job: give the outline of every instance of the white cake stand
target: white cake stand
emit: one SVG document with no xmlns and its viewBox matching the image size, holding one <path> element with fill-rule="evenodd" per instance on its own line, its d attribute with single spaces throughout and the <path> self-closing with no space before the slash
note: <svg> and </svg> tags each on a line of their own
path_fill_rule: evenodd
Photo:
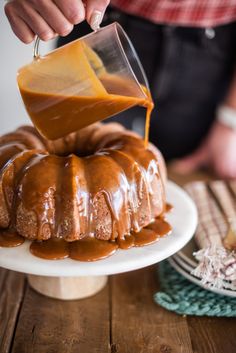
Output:
<svg viewBox="0 0 236 353">
<path fill-rule="evenodd" d="M 28 279 L 30 284 L 34 289 L 43 294 L 52 297 L 60 299 L 77 299 L 87 297 L 96 293 L 104 287 L 107 281 L 107 275 L 116 274 L 142 268 L 161 261 L 167 258 L 180 250 L 191 238 L 195 231 L 197 223 L 197 211 L 193 202 L 183 189 L 172 182 L 168 182 L 167 189 L 167 199 L 174 207 L 172 211 L 166 216 L 173 228 L 172 234 L 151 245 L 124 250 L 119 249 L 116 253 L 106 259 L 93 262 L 81 262 L 70 259 L 56 260 L 46 260 L 38 258 L 32 255 L 29 250 L 30 241 L 26 241 L 23 245 L 13 248 L 0 248 L 0 267 L 28 274 Z"/>
</svg>

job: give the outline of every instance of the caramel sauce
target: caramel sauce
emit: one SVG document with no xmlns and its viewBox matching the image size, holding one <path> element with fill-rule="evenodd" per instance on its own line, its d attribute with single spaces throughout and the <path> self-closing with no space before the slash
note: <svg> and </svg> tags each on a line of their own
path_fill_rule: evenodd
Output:
<svg viewBox="0 0 236 353">
<path fill-rule="evenodd" d="M 140 232 L 136 233 L 135 234 L 135 239 L 134 246 L 139 247 L 146 245 L 152 244 L 158 240 L 159 240 L 159 236 L 156 232 L 152 230 L 147 228 L 143 228 Z"/>
<path fill-rule="evenodd" d="M 24 146 L 19 145 L 21 144 L 16 144 L 13 142 L 11 143 L 9 143 L 3 146 L 1 146 L 0 153 L 0 168 L 2 168 L 15 154 L 19 153 L 24 150 Z"/>
<path fill-rule="evenodd" d="M 151 112 L 153 108 L 153 103 L 148 100 L 106 93 L 105 95 L 87 97 L 79 96 L 64 96 L 64 95 L 30 91 L 26 89 L 21 88 L 21 94 L 28 113 L 34 124 L 42 135 L 51 140 L 54 140 L 92 124 L 97 121 L 103 120 L 136 105 L 147 107 L 145 134 L 145 144 L 148 145 L 148 135 Z M 110 78 L 113 86 L 117 86 L 121 83 L 115 79 Z M 124 84 L 129 85 L 129 83 L 124 80 Z"/>
<path fill-rule="evenodd" d="M 123 239 L 118 239 L 117 241 L 119 248 L 126 250 L 134 246 L 135 242 L 135 237 L 134 235 L 130 235 L 128 236 L 127 236 Z"/>
<path fill-rule="evenodd" d="M 157 218 L 155 221 L 147 226 L 147 229 L 149 229 L 153 231 L 161 237 L 165 235 L 169 235 L 172 230 L 172 228 L 170 224 L 162 218 Z"/>
<path fill-rule="evenodd" d="M 144 141 L 146 149 L 148 147 L 149 139 L 150 122 L 151 118 L 151 114 L 154 107 L 154 103 L 153 103 L 150 91 L 145 87 L 143 87 L 143 89 L 145 92 L 148 98 L 145 100 L 143 104 L 136 104 L 139 105 L 144 105 L 142 106 L 146 107 L 146 111 L 145 128 L 145 134 Z"/>
<path fill-rule="evenodd" d="M 168 203 L 166 203 L 165 212 L 166 213 L 171 212 L 173 209 L 173 205 L 172 205 Z"/>
<path fill-rule="evenodd" d="M 13 230 L 1 230 L 0 233 L 0 247 L 16 247 L 22 245 L 24 242 L 26 240 L 15 231 Z"/>
<path fill-rule="evenodd" d="M 92 237 L 86 237 L 86 238 L 73 242 L 69 243 L 62 239 L 52 239 L 45 241 L 35 241 L 31 243 L 30 249 L 31 253 L 36 256 L 42 258 L 50 260 L 56 260 L 63 259 L 69 257 L 72 259 L 80 261 L 93 261 L 107 257 L 114 253 L 117 249 L 118 245 L 114 242 L 99 240 Z"/>
<path fill-rule="evenodd" d="M 64 48 L 62 53 L 60 49 L 55 51 L 43 58 L 38 59 L 30 65 L 26 66 L 19 71 L 18 76 L 18 84 L 26 108 L 33 123 L 42 135 L 48 139 L 53 140 L 64 136 L 71 132 L 79 130 L 97 121 L 100 121 L 136 105 L 139 105 L 147 108 L 146 118 L 145 139 L 146 147 L 148 143 L 148 134 L 150 121 L 150 117 L 153 106 L 151 95 L 147 88 L 142 86 L 145 95 L 137 97 L 137 88 L 139 91 L 141 86 L 125 77 L 120 77 L 107 73 L 99 57 L 81 41 L 77 41 Z M 67 66 L 65 70 L 63 60 L 66 55 Z"/>
<path fill-rule="evenodd" d="M 147 227 L 143 228 L 140 232 L 134 233 L 121 239 L 117 239 L 116 241 L 111 241 L 99 240 L 93 237 L 86 237 L 80 240 L 72 242 L 67 242 L 63 239 L 59 238 L 54 238 L 44 241 L 33 241 L 30 246 L 30 250 L 33 255 L 37 257 L 49 260 L 58 260 L 68 258 L 79 261 L 96 261 L 107 257 L 113 254 L 119 248 L 125 250 L 135 247 L 139 247 L 151 244 L 159 240 L 163 236 L 170 233 L 171 227 L 166 221 L 160 218 Z M 0 236 L 0 247 L 12 247 L 21 245 L 24 241 L 24 238 L 19 235 L 15 232 L 5 231 L 1 231 Z"/>
<path fill-rule="evenodd" d="M 70 243 L 70 258 L 81 261 L 93 261 L 105 258 L 111 255 L 117 250 L 118 246 L 115 242 L 100 240 L 99 240 L 95 238 L 89 238 L 90 237 L 74 242 Z"/>
<path fill-rule="evenodd" d="M 54 238 L 44 241 L 35 241 L 31 243 L 30 248 L 31 253 L 37 257 L 39 257 L 45 259 L 55 260 L 64 259 L 69 257 L 69 243 L 63 240 L 55 238 Z"/>
</svg>

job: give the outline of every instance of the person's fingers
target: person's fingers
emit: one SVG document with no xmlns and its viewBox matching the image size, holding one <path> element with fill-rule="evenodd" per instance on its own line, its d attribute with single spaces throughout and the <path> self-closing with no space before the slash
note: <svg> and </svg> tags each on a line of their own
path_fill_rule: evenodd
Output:
<svg viewBox="0 0 236 353">
<path fill-rule="evenodd" d="M 75 25 L 85 20 L 85 10 L 83 2 L 80 0 L 68 0 L 66 1 L 62 0 L 54 0 L 55 3 L 69 22 Z"/>
<path fill-rule="evenodd" d="M 54 2 L 50 1 L 42 2 L 43 1 L 35 3 L 35 8 L 36 10 L 41 16 L 50 26 L 54 31 L 56 33 L 62 36 L 65 36 L 69 34 L 73 29 L 73 24 L 70 22 L 68 20 Z"/>
<path fill-rule="evenodd" d="M 86 19 L 87 21 L 90 25 L 93 30 L 94 30 L 98 29 L 102 21 L 104 14 L 105 11 L 110 1 L 108 0 L 98 0 L 100 1 L 94 0 L 87 0 L 86 3 Z"/>
<path fill-rule="evenodd" d="M 31 43 L 34 39 L 35 35 L 29 26 L 25 23 L 23 19 L 21 19 L 18 15 L 14 13 L 14 9 L 10 6 L 10 3 L 9 3 L 5 5 L 5 13 L 8 19 L 12 29 L 15 34 L 20 40 L 26 44 L 27 44 Z"/>
<path fill-rule="evenodd" d="M 203 146 L 198 149 L 192 154 L 182 159 L 173 162 L 172 167 L 175 172 L 182 174 L 187 174 L 195 171 L 206 164 L 208 160 L 208 157 L 207 148 Z"/>
<path fill-rule="evenodd" d="M 15 10 L 20 18 L 24 20 L 25 23 L 30 27 L 33 32 L 34 33 L 39 36 L 39 38 L 46 41 L 53 38 L 55 34 L 53 30 L 40 14 L 27 2 L 23 1 L 19 3 L 15 3 Z"/>
</svg>

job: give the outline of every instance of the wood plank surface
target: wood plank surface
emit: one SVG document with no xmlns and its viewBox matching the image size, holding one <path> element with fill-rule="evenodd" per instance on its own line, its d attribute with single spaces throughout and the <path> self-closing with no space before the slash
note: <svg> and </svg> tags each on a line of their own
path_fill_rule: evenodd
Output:
<svg viewBox="0 0 236 353">
<path fill-rule="evenodd" d="M 109 318 L 109 308 L 108 285 L 102 291 L 95 296 L 90 298 L 74 301 L 64 301 L 47 298 L 37 293 L 29 287 L 27 287 L 24 301 L 16 330 L 12 353 L 19 353 L 87 353 L 109 352 L 110 333 Z"/>
<path fill-rule="evenodd" d="M 24 294 L 25 276 L 21 274 L 11 271 L 5 270 L 0 268 L 0 353 L 9 353 L 11 348 L 11 343 L 14 338 L 15 327 L 17 323 L 19 310 L 20 310 Z"/>
<path fill-rule="evenodd" d="M 153 295 L 159 288 L 154 269 L 150 268 L 110 277 L 110 284 L 104 290 L 93 297 L 79 301 L 64 302 L 43 297 L 27 287 L 24 298 L 24 277 L 14 272 L 4 270 L 0 270 L 0 286 L 1 290 L 0 309 L 0 353 L 39 353 L 69 353 L 73 352 L 84 353 L 96 352 L 103 353 L 133 353 L 153 352 L 158 353 L 234 353 L 236 349 L 236 318 L 183 317 L 167 311 L 155 304 L 153 300 Z"/>
<path fill-rule="evenodd" d="M 177 315 L 167 311 L 154 303 L 153 296 L 158 289 L 158 282 L 156 275 L 155 267 L 149 268 L 114 276 L 111 279 L 112 305 L 111 309 L 112 325 L 112 353 L 152 353 L 156 352 L 165 353 L 192 353 L 191 342 L 186 318 Z"/>
<path fill-rule="evenodd" d="M 236 352 L 236 318 L 221 318 L 211 317 L 213 318 L 205 317 L 196 317 L 192 316 L 187 318 L 194 353 L 232 353 Z"/>
</svg>

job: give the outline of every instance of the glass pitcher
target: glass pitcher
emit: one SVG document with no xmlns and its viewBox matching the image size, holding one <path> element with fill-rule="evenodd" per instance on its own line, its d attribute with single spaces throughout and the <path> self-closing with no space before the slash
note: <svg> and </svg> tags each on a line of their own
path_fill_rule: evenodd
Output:
<svg viewBox="0 0 236 353">
<path fill-rule="evenodd" d="M 107 118 L 136 105 L 146 106 L 150 115 L 153 105 L 149 91 L 148 84 L 144 71 L 131 42 L 121 26 L 116 22 L 51 52 L 44 56 L 38 56 L 38 41 L 35 47 L 34 60 L 29 64 L 19 69 L 17 77 L 18 85 L 27 111 L 33 123 L 41 134 L 48 139 L 54 140 L 93 123 Z"/>
</svg>

